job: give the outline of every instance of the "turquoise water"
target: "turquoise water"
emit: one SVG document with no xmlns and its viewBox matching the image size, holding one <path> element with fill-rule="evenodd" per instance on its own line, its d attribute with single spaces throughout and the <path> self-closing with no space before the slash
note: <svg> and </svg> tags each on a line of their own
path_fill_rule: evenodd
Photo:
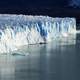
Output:
<svg viewBox="0 0 80 80">
<path fill-rule="evenodd" d="M 25 45 L 23 48 L 23 50 L 19 50 L 19 53 L 18 51 L 13 53 L 13 55 L 9 54 L 11 55 L 0 55 L 0 80 L 80 80 L 80 39 L 79 41 L 80 37 L 80 34 L 77 34 L 76 41 L 75 39 L 71 40 L 57 41 L 52 42 L 48 44 L 44 44 L 30 45 L 26 47 Z M 23 53 L 24 55 L 20 54 Z M 15 53 L 17 54 L 14 54 Z"/>
</svg>

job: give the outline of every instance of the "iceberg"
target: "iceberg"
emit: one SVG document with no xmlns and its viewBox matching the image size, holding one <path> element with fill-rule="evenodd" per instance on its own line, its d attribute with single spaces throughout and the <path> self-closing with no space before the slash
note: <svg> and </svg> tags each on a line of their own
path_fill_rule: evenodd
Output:
<svg viewBox="0 0 80 80">
<path fill-rule="evenodd" d="M 74 18 L 64 17 L 66 18 L 57 18 L 59 17 L 54 18 L 47 16 L 39 16 L 23 15 L 18 15 L 14 14 L 16 15 L 6 14 L 0 14 L 0 53 L 8 53 L 13 51 L 19 49 L 20 46 L 22 46 L 30 44 L 45 43 L 52 41 L 52 40 L 61 38 L 68 37 L 70 35 L 75 33 L 76 31 L 76 19 Z"/>
</svg>

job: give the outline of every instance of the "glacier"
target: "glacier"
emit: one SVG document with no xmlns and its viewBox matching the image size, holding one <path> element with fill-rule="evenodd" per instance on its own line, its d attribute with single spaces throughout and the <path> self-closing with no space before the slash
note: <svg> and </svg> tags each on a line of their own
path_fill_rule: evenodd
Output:
<svg viewBox="0 0 80 80">
<path fill-rule="evenodd" d="M 13 14 L 15 15 L 7 14 L 0 14 L 0 53 L 8 53 L 19 49 L 20 46 L 22 46 L 30 44 L 45 43 L 49 42 L 55 39 L 64 38 L 69 36 L 70 35 L 75 33 L 76 31 L 76 19 L 74 18 L 64 17 L 66 18 L 59 18 L 57 17 L 55 18 L 47 16 L 40 16 L 24 15 L 19 15 Z"/>
</svg>

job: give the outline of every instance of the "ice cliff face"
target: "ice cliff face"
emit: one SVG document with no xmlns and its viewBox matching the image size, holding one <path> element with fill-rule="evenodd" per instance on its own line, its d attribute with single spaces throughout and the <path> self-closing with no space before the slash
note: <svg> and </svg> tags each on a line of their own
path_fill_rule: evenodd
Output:
<svg viewBox="0 0 80 80">
<path fill-rule="evenodd" d="M 75 18 L 67 18 L 69 17 L 63 18 L 54 18 L 46 16 L 36 16 L 20 15 L 11 15 L 3 14 L 1 15 L 0 16 L 0 53 L 4 53 L 9 52 L 16 50 L 21 46 L 30 44 L 43 43 L 51 41 L 54 39 L 57 39 L 62 37 L 66 37 L 70 34 L 73 34 L 76 30 L 76 22 Z"/>
</svg>

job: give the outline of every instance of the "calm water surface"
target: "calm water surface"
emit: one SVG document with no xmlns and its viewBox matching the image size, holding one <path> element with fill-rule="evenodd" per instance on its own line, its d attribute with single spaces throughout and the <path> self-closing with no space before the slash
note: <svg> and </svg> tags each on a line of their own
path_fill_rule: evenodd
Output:
<svg viewBox="0 0 80 80">
<path fill-rule="evenodd" d="M 35 45 L 31 45 L 25 48 L 23 48 L 25 49 L 21 52 L 27 54 L 26 56 L 22 55 L 0 55 L 0 80 L 80 80 L 80 42 L 79 38 L 80 40 L 80 36 L 78 33 L 77 38 L 78 39 L 74 40 L 61 41 L 59 42 L 55 41 L 55 42 L 47 44 L 43 44 L 39 45 L 40 44 Z"/>
</svg>

